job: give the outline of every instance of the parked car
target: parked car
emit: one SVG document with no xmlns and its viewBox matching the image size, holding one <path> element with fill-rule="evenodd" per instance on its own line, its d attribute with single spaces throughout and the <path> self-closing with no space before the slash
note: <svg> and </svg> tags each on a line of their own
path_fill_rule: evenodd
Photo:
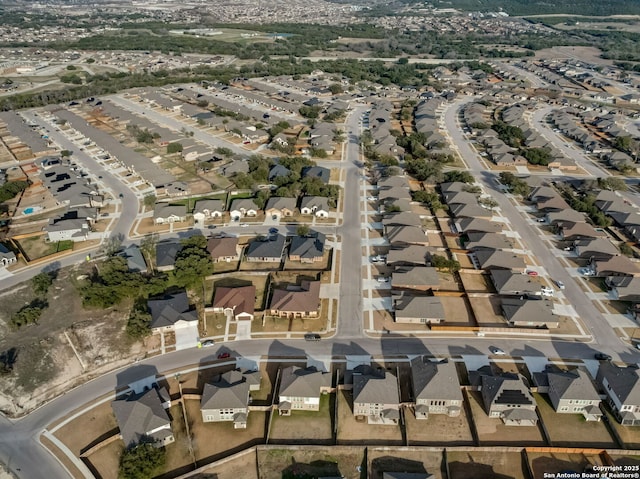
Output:
<svg viewBox="0 0 640 479">
<path fill-rule="evenodd" d="M 226 352 L 225 353 L 221 353 L 217 355 L 218 359 L 225 359 L 230 358 L 230 353 Z"/>
<path fill-rule="evenodd" d="M 308 333 L 304 335 L 304 339 L 307 341 L 319 341 L 321 340 L 321 336 L 318 334 L 312 333 Z"/>
<path fill-rule="evenodd" d="M 554 292 L 554 290 L 550 287 L 546 286 L 542 286 L 541 291 L 542 295 L 545 296 L 553 296 Z"/>
<path fill-rule="evenodd" d="M 563 282 L 559 280 L 556 280 L 555 283 L 557 287 L 561 290 L 564 290 L 565 288 L 565 286 Z"/>
<path fill-rule="evenodd" d="M 506 355 L 505 351 L 497 347 L 492 346 L 490 347 L 489 348 L 490 352 L 495 355 Z"/>
<path fill-rule="evenodd" d="M 377 279 L 378 282 L 381 283 L 388 283 L 390 279 L 388 278 L 390 277 L 379 276 Z"/>
<path fill-rule="evenodd" d="M 538 276 L 538 272 L 534 270 L 527 270 L 526 273 L 527 275 L 532 276 Z"/>
<path fill-rule="evenodd" d="M 268 232 L 270 233 L 268 234 L 277 234 L 279 230 L 276 228 L 272 228 L 274 227 L 270 228 L 269 228 Z"/>
<path fill-rule="evenodd" d="M 611 361 L 612 359 L 613 358 L 609 355 L 604 353 L 597 353 L 594 355 L 595 359 L 607 361 Z"/>
<path fill-rule="evenodd" d="M 205 340 L 200 342 L 201 347 L 210 347 L 214 345 L 215 345 L 215 341 L 210 339 L 209 340 Z"/>
</svg>

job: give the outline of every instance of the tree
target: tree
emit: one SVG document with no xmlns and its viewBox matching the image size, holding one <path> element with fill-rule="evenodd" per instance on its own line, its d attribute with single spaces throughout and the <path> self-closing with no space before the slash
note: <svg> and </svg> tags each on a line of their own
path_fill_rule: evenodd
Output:
<svg viewBox="0 0 640 479">
<path fill-rule="evenodd" d="M 446 269 L 452 274 L 460 270 L 460 264 L 457 260 L 447 259 L 446 257 L 439 255 L 433 255 L 431 261 L 432 266 L 440 270 Z"/>
<path fill-rule="evenodd" d="M 628 189 L 627 185 L 624 180 L 624 179 L 616 177 L 606 177 L 602 178 L 598 178 L 597 183 L 600 188 L 608 190 L 617 191 L 627 191 Z"/>
<path fill-rule="evenodd" d="M 120 479 L 149 479 L 156 476 L 163 468 L 166 461 L 166 453 L 165 448 L 159 448 L 154 446 L 151 439 L 148 439 L 135 446 L 127 449 L 122 454 L 120 458 L 118 477 Z"/>
<path fill-rule="evenodd" d="M 149 266 L 153 265 L 153 261 L 151 260 L 155 258 L 155 251 L 159 238 L 158 234 L 155 233 L 144 236 L 140 242 L 140 249 L 142 253 L 146 256 L 146 259 L 149 264 Z"/>
<path fill-rule="evenodd" d="M 174 143 L 169 143 L 167 146 L 167 154 L 172 154 L 179 153 L 183 151 L 183 146 L 182 144 L 177 142 L 172 142 Z"/>
<path fill-rule="evenodd" d="M 211 257 L 206 248 L 207 241 L 205 237 L 201 235 L 195 235 L 182 241 L 182 248 L 176 257 L 174 269 L 174 277 L 177 284 L 185 288 L 194 286 L 205 277 L 213 273 L 214 269 Z"/>
<path fill-rule="evenodd" d="M 48 305 L 46 300 L 36 299 L 21 308 L 11 316 L 10 322 L 12 327 L 16 329 L 29 324 L 36 324 L 41 315 Z"/>
<path fill-rule="evenodd" d="M 41 272 L 32 278 L 31 282 L 33 290 L 36 294 L 42 296 L 46 296 L 50 286 L 53 284 L 53 274 L 46 272 Z"/>
<path fill-rule="evenodd" d="M 467 171 L 455 170 L 449 171 L 444 173 L 444 182 L 461 182 L 470 184 L 475 182 L 475 179 L 471 173 Z"/>
<path fill-rule="evenodd" d="M 72 71 L 77 70 L 77 69 L 78 68 L 73 65 L 67 65 L 66 68 L 66 70 Z"/>
<path fill-rule="evenodd" d="M 300 236 L 305 237 L 310 234 L 310 229 L 308 225 L 299 225 L 296 230 L 297 235 Z"/>
<path fill-rule="evenodd" d="M 413 200 L 426 204 L 433 212 L 447 207 L 441 203 L 439 195 L 437 193 L 430 191 L 419 190 L 417 191 L 413 191 L 412 194 Z"/>
<path fill-rule="evenodd" d="M 157 198 L 154 194 L 144 195 L 143 202 L 145 208 L 150 208 L 154 206 L 156 204 Z"/>
<path fill-rule="evenodd" d="M 318 118 L 321 111 L 321 107 L 317 106 L 301 106 L 299 109 L 299 113 L 304 117 L 310 119 L 316 119 Z"/>
<path fill-rule="evenodd" d="M 145 309 L 139 308 L 134 308 L 131 312 L 127 321 L 125 330 L 130 339 L 139 340 L 150 335 L 151 331 L 150 327 L 152 318 L 150 314 Z"/>
<path fill-rule="evenodd" d="M 328 86 L 328 88 L 333 95 L 336 95 L 344 92 L 342 85 L 341 85 L 337 83 L 333 83 Z"/>
<path fill-rule="evenodd" d="M 634 257 L 634 252 L 633 248 L 627 243 L 623 242 L 619 245 L 620 252 L 624 255 L 630 257 Z"/>
<path fill-rule="evenodd" d="M 483 206 L 491 210 L 499 206 L 498 202 L 494 199 L 490 197 L 483 197 L 478 200 L 478 203 Z"/>
<path fill-rule="evenodd" d="M 60 153 L 61 157 L 70 157 L 72 155 L 72 151 L 68 150 L 62 150 Z"/>
<path fill-rule="evenodd" d="M 625 151 L 630 151 L 632 147 L 633 143 L 633 139 L 629 136 L 617 136 L 614 141 L 613 143 L 614 147 L 620 150 Z"/>
</svg>

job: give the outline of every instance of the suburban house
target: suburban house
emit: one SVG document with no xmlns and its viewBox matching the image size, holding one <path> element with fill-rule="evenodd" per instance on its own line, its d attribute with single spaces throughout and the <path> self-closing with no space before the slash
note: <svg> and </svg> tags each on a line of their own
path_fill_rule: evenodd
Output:
<svg viewBox="0 0 640 479">
<path fill-rule="evenodd" d="M 485 219 L 477 218 L 462 218 L 454 223 L 457 233 L 500 233 L 502 230 L 502 226 L 498 223 L 492 222 Z"/>
<path fill-rule="evenodd" d="M 476 233 L 467 233 L 468 241 L 464 244 L 465 249 L 473 251 L 481 249 L 498 250 L 508 250 L 513 248 L 513 244 L 505 235 L 494 233 L 487 233 L 480 232 Z"/>
<path fill-rule="evenodd" d="M 589 238 L 599 238 L 606 237 L 606 235 L 602 229 L 598 230 L 589 224 L 584 222 L 567 222 L 562 223 L 558 228 L 561 239 L 567 241 L 572 241 Z"/>
<path fill-rule="evenodd" d="M 230 212 L 230 217 L 232 221 L 238 221 L 244 217 L 253 217 L 257 216 L 259 210 L 257 206 L 252 198 L 240 198 L 235 200 L 231 203 Z"/>
<path fill-rule="evenodd" d="M 484 219 L 488 221 L 493 216 L 491 211 L 487 209 L 482 207 L 476 203 L 471 204 L 457 204 L 450 207 L 450 211 L 456 219 L 456 221 L 463 218 L 475 218 Z"/>
<path fill-rule="evenodd" d="M 325 219 L 329 217 L 329 211 L 328 198 L 324 197 L 316 196 L 303 196 L 300 202 L 300 211 L 302 215 L 314 215 L 318 218 Z"/>
<path fill-rule="evenodd" d="M 431 248 L 418 245 L 409 245 L 403 248 L 391 248 L 387 254 L 386 264 L 390 266 L 428 266 L 431 262 L 432 249 Z"/>
<path fill-rule="evenodd" d="M 18 261 L 17 260 L 15 253 L 7 248 L 7 247 L 0 242 L 0 266 L 5 267 Z"/>
<path fill-rule="evenodd" d="M 538 419 L 536 412 L 536 403 L 522 375 L 510 373 L 505 373 L 498 375 L 490 375 L 482 374 L 481 379 L 481 393 L 485 409 L 489 417 L 502 419 L 505 425 L 516 426 L 536 426 Z"/>
<path fill-rule="evenodd" d="M 239 243 L 238 237 L 219 236 L 221 237 L 212 237 L 208 239 L 206 248 L 210 255 L 214 263 L 221 262 L 228 262 L 237 261 L 240 256 L 241 248 L 238 243 Z"/>
<path fill-rule="evenodd" d="M 74 241 L 84 241 L 90 231 L 90 227 L 89 222 L 85 219 L 80 218 L 74 219 L 57 219 L 51 218 L 48 223 L 44 228 L 47 234 L 47 241 L 54 242 L 69 240 Z"/>
<path fill-rule="evenodd" d="M 554 409 L 557 413 L 582 414 L 586 421 L 600 421 L 602 416 L 600 408 L 601 398 L 587 373 L 580 369 L 564 370 L 548 367 L 546 371 L 533 374 L 533 380 L 538 393 L 547 393 Z"/>
<path fill-rule="evenodd" d="M 640 266 L 635 262 L 631 261 L 628 257 L 621 255 L 617 256 L 613 256 L 608 259 L 594 261 L 590 266 L 596 276 L 600 277 L 619 276 L 629 276 L 636 277 L 640 276 Z"/>
<path fill-rule="evenodd" d="M 213 301 L 213 312 L 219 313 L 223 313 L 229 316 L 233 316 L 234 320 L 254 320 L 254 307 L 256 295 L 256 288 L 254 285 L 236 286 L 235 287 L 219 286 L 216 287 Z"/>
<path fill-rule="evenodd" d="M 570 222 L 572 223 L 585 222 L 586 220 L 585 214 L 569 208 L 569 209 L 559 211 L 555 211 L 547 213 L 545 217 L 547 222 L 552 225 L 557 226 L 561 226 L 565 223 Z"/>
<path fill-rule="evenodd" d="M 377 371 L 368 367 L 359 367 L 363 372 L 353 371 L 353 410 L 354 416 L 366 417 L 369 424 L 398 424 L 400 417 L 400 398 L 398 380 L 396 376 L 386 371 Z"/>
<path fill-rule="evenodd" d="M 331 388 L 331 374 L 319 371 L 314 367 L 309 367 L 305 369 L 295 366 L 291 366 L 281 370 L 281 376 L 279 394 L 278 410 L 280 415 L 290 415 L 292 411 L 298 410 L 315 411 L 319 411 L 321 395 L 330 392 Z"/>
<path fill-rule="evenodd" d="M 434 475 L 426 473 L 418 473 L 396 472 L 383 472 L 382 479 L 435 479 Z"/>
<path fill-rule="evenodd" d="M 174 442 L 174 438 L 169 417 L 166 411 L 170 406 L 171 402 L 168 392 L 163 388 L 152 387 L 140 393 L 132 392 L 123 398 L 117 399 L 111 403 L 112 409 L 119 427 L 121 437 L 127 447 L 135 445 L 145 438 L 153 439 L 155 447 L 162 447 Z"/>
<path fill-rule="evenodd" d="M 186 221 L 187 216 L 186 205 L 171 205 L 164 203 L 156 203 L 154 210 L 154 224 L 163 224 Z"/>
<path fill-rule="evenodd" d="M 499 269 L 490 270 L 490 275 L 491 281 L 499 295 L 511 295 L 534 294 L 540 294 L 542 285 L 536 277 L 513 272 L 509 270 Z"/>
<path fill-rule="evenodd" d="M 286 240 L 285 236 L 277 234 L 279 235 L 270 235 L 269 237 L 261 239 L 256 239 L 249 244 L 246 249 L 245 256 L 246 261 L 251 262 L 275 262 L 279 263 L 282 259 Z"/>
<path fill-rule="evenodd" d="M 544 327 L 550 329 L 559 327 L 559 318 L 553 312 L 553 302 L 547 299 L 534 300 L 532 299 L 508 298 L 501 298 L 501 308 L 502 312 L 510 326 L 535 327 L 539 328 Z"/>
<path fill-rule="evenodd" d="M 175 264 L 175 260 L 178 253 L 182 248 L 182 244 L 177 241 L 164 241 L 156 244 L 156 269 L 159 271 L 168 271 L 173 270 Z"/>
<path fill-rule="evenodd" d="M 395 212 L 383 215 L 382 223 L 383 227 L 398 226 L 407 226 L 422 227 L 422 221 L 419 215 L 415 213 L 408 211 L 404 211 L 402 212 Z"/>
<path fill-rule="evenodd" d="M 526 266 L 524 259 L 520 256 L 513 253 L 499 250 L 480 250 L 473 253 L 481 269 L 489 270 L 498 269 L 505 269 L 524 273 Z"/>
<path fill-rule="evenodd" d="M 170 331 L 197 325 L 198 317 L 196 310 L 191 308 L 186 291 L 167 295 L 160 299 L 151 299 L 146 302 L 151 316 L 151 322 L 150 326 L 152 330 Z"/>
<path fill-rule="evenodd" d="M 609 288 L 611 296 L 616 300 L 633 302 L 635 303 L 640 302 L 640 277 L 622 276 L 613 276 L 611 277 L 607 277 L 604 284 Z"/>
<path fill-rule="evenodd" d="M 430 324 L 438 324 L 445 321 L 445 312 L 441 301 L 439 297 L 431 296 L 414 296 L 406 295 L 392 296 L 395 323 Z"/>
<path fill-rule="evenodd" d="M 318 166 L 311 166 L 303 168 L 301 174 L 302 178 L 317 178 L 325 184 L 328 184 L 330 179 L 330 169 Z"/>
<path fill-rule="evenodd" d="M 620 254 L 619 250 L 613 244 L 609 239 L 600 237 L 598 238 L 590 238 L 574 241 L 575 252 L 578 257 L 590 260 L 605 260 Z"/>
<path fill-rule="evenodd" d="M 321 262 L 323 259 L 325 244 L 325 235 L 321 233 L 315 232 L 305 236 L 294 236 L 291 240 L 289 252 L 289 260 L 294 261 L 299 261 L 303 263 L 310 263 Z"/>
<path fill-rule="evenodd" d="M 249 399 L 251 387 L 251 383 L 247 380 L 247 376 L 239 370 L 231 370 L 222 374 L 216 382 L 204 384 L 200 408 L 203 422 L 213 422 L 232 421 L 235 429 L 242 429 L 246 428 L 249 411 Z M 257 386 L 254 390 L 259 389 L 259 378 Z"/>
<path fill-rule="evenodd" d="M 207 219 L 214 218 L 220 218 L 224 213 L 224 204 L 221 200 L 213 199 L 209 199 L 207 200 L 200 200 L 196 202 L 194 207 L 193 214 L 194 220 L 198 222 L 202 222 Z"/>
<path fill-rule="evenodd" d="M 436 268 L 430 267 L 416 266 L 414 267 L 400 267 L 395 269 L 391 276 L 391 285 L 393 289 L 403 289 L 423 291 L 438 290 L 440 286 L 439 276 Z"/>
<path fill-rule="evenodd" d="M 267 200 L 265 208 L 265 214 L 272 217 L 276 218 L 283 217 L 289 217 L 294 215 L 296 211 L 296 205 L 297 201 L 296 198 L 282 197 L 272 197 Z"/>
<path fill-rule="evenodd" d="M 415 226 L 404 226 L 401 225 L 397 226 L 389 226 L 385 227 L 385 235 L 390 244 L 397 245 L 407 245 L 412 244 L 426 246 L 428 245 L 428 239 L 422 228 Z"/>
<path fill-rule="evenodd" d="M 600 364 L 597 376 L 597 382 L 602 388 L 607 397 L 607 401 L 618 421 L 623 425 L 632 426 L 636 426 L 640 425 L 640 370 L 635 367 L 619 367 L 610 362 L 604 362 Z"/>
<path fill-rule="evenodd" d="M 271 301 L 269 308 L 269 314 L 273 316 L 292 318 L 313 318 L 318 316 L 320 308 L 320 281 L 309 281 L 303 280 L 299 286 L 295 285 L 291 285 L 284 289 L 275 288 L 273 291 Z"/>
<path fill-rule="evenodd" d="M 288 177 L 291 173 L 289 169 L 284 166 L 279 164 L 274 164 L 270 169 L 268 174 L 268 178 L 269 182 L 272 182 L 278 178 L 284 178 Z"/>
<path fill-rule="evenodd" d="M 434 361 L 422 356 L 411 359 L 411 367 L 412 389 L 415 406 L 414 410 L 416 419 L 428 419 L 429 414 L 445 414 L 451 417 L 459 417 L 463 403 L 463 398 L 455 363 L 447 360 L 441 361 Z"/>
<path fill-rule="evenodd" d="M 122 251 L 117 254 L 124 258 L 127 262 L 127 267 L 130 272 L 141 273 L 147 273 L 148 271 L 147 265 L 143 255 L 139 247 L 135 244 L 131 244 Z"/>
</svg>

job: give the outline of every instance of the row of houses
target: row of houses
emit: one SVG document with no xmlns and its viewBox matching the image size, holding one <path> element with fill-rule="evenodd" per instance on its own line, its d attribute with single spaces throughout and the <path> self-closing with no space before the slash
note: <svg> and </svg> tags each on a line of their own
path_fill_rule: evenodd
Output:
<svg viewBox="0 0 640 479">
<path fill-rule="evenodd" d="M 233 200 L 227 213 L 223 200 L 216 199 L 200 200 L 196 202 L 192 212 L 188 213 L 186 205 L 172 205 L 168 203 L 157 203 L 154 208 L 154 224 L 167 224 L 186 221 L 189 215 L 192 215 L 196 223 L 201 224 L 210 219 L 222 218 L 228 213 L 230 221 L 236 221 L 248 217 L 257 217 L 262 210 L 266 216 L 274 218 L 291 217 L 299 211 L 301 215 L 312 215 L 320 219 L 325 219 L 329 217 L 330 210 L 328 198 L 316 196 L 304 196 L 299 199 L 286 197 L 272 197 L 268 199 L 263 210 L 260 209 L 252 198 L 241 198 Z"/>
<path fill-rule="evenodd" d="M 507 426 L 536 426 L 538 419 L 534 392 L 548 395 L 554 410 L 560 414 L 581 414 L 586 421 L 600 421 L 603 415 L 601 403 L 604 398 L 621 425 L 640 425 L 640 372 L 637 367 L 620 367 L 609 362 L 600 365 L 596 379 L 597 388 L 588 373 L 581 369 L 561 369 L 553 365 L 532 375 L 533 387 L 521 374 L 493 371 L 488 365 L 469 374 L 470 389 L 479 391 L 486 414 L 490 417 L 502 420 Z M 401 407 L 411 407 L 417 420 L 428 420 L 430 415 L 460 416 L 464 399 L 455 363 L 445 360 L 436 360 L 418 356 L 411 360 L 411 402 L 401 404 L 398 376 L 390 371 L 364 364 L 356 367 L 345 375 L 345 388 L 351 388 L 353 393 L 353 415 L 366 420 L 370 424 L 399 424 Z M 125 446 L 137 445 L 144 437 L 151 438 L 159 448 L 174 441 L 170 418 L 166 411 L 172 403 L 167 391 L 156 383 L 143 389 L 133 387 L 130 393 L 112 402 L 112 408 Z M 233 422 L 234 428 L 245 429 L 251 409 L 251 393 L 261 388 L 261 374 L 255 370 L 234 369 L 221 374 L 205 384 L 200 397 L 200 408 L 203 422 Z M 312 367 L 290 366 L 280 370 L 280 384 L 277 403 L 278 414 L 287 416 L 296 411 L 320 411 L 322 396 L 334 391 L 331 374 Z"/>
</svg>

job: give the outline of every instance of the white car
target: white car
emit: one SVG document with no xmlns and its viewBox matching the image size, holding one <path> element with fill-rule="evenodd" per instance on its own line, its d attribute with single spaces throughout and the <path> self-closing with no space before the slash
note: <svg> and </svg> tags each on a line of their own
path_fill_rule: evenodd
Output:
<svg viewBox="0 0 640 479">
<path fill-rule="evenodd" d="M 499 355 L 501 356 L 506 355 L 505 351 L 499 348 L 493 346 L 489 348 L 490 352 L 495 355 Z"/>
<path fill-rule="evenodd" d="M 563 282 L 559 280 L 556 280 L 555 283 L 560 290 L 564 290 L 565 288 L 565 286 Z"/>
<path fill-rule="evenodd" d="M 554 290 L 551 288 L 547 286 L 542 286 L 541 291 L 542 296 L 545 296 L 549 297 L 554 295 Z"/>
<path fill-rule="evenodd" d="M 381 283 L 387 283 L 389 282 L 389 278 L 387 277 L 379 276 L 377 279 L 378 282 Z"/>
<path fill-rule="evenodd" d="M 366 198 L 368 199 L 366 200 L 371 201 L 375 201 L 379 198 L 372 196 L 370 196 Z"/>
</svg>

